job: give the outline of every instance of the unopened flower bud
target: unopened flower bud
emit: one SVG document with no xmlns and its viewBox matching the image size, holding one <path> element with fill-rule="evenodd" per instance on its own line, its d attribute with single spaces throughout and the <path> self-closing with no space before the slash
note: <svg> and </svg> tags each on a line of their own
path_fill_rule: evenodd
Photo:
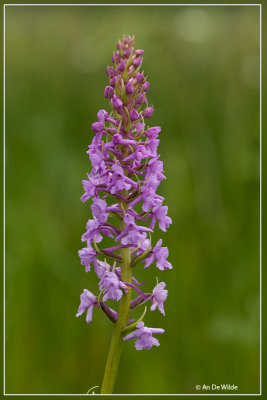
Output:
<svg viewBox="0 0 267 400">
<path fill-rule="evenodd" d="M 145 76 L 143 74 L 139 73 L 138 72 L 134 78 L 137 84 L 138 84 L 142 83 L 145 79 Z"/>
<path fill-rule="evenodd" d="M 135 102 L 136 107 L 137 106 L 141 106 L 146 100 L 146 98 L 145 93 L 141 93 Z"/>
<path fill-rule="evenodd" d="M 123 38 L 123 42 L 124 44 L 128 44 L 130 40 L 128 37 L 124 36 Z"/>
<path fill-rule="evenodd" d="M 118 75 L 117 77 L 116 75 L 115 82 L 115 86 L 118 90 L 120 94 L 122 94 L 124 89 L 124 82 L 121 76 L 122 75 Z"/>
<path fill-rule="evenodd" d="M 130 113 L 130 117 L 132 121 L 134 121 L 138 119 L 139 119 L 139 114 L 134 108 Z"/>
<path fill-rule="evenodd" d="M 104 97 L 108 99 L 111 99 L 113 96 L 114 95 L 114 91 L 112 87 L 110 86 L 106 86 L 104 92 Z"/>
<path fill-rule="evenodd" d="M 133 61 L 132 62 L 135 67 L 141 66 L 140 65 L 142 61 L 142 58 L 140 57 L 133 59 Z"/>
<path fill-rule="evenodd" d="M 125 50 L 124 54 L 125 55 L 123 56 L 128 58 L 131 54 L 132 51 L 131 48 L 127 48 L 129 49 Z"/>
<path fill-rule="evenodd" d="M 106 71 L 107 77 L 108 75 L 111 79 L 112 78 L 116 76 L 116 70 L 112 67 L 107 67 Z"/>
<path fill-rule="evenodd" d="M 111 87 L 112 86 L 114 89 L 115 87 L 115 77 L 113 77 L 110 81 L 109 83 Z"/>
<path fill-rule="evenodd" d="M 143 117 L 146 118 L 151 118 L 153 114 L 154 110 L 154 108 L 152 107 L 148 107 L 144 109 L 142 113 Z"/>
<path fill-rule="evenodd" d="M 149 88 L 149 83 L 147 80 L 145 83 L 144 81 L 143 87 L 143 91 L 145 91 L 146 92 Z"/>
<path fill-rule="evenodd" d="M 123 72 L 125 69 L 126 65 L 125 61 L 122 61 L 118 66 L 118 70 L 121 72 Z"/>
<path fill-rule="evenodd" d="M 137 49 L 135 52 L 136 55 L 138 56 L 142 56 L 142 55 L 144 52 L 144 50 L 142 49 Z"/>
<path fill-rule="evenodd" d="M 116 53 L 114 53 L 112 57 L 112 62 L 116 64 L 119 64 L 121 60 L 121 58 L 120 54 Z"/>
<path fill-rule="evenodd" d="M 131 46 L 135 45 L 134 44 L 134 37 L 129 37 L 128 41 L 128 45 Z"/>
<path fill-rule="evenodd" d="M 134 88 L 132 84 L 128 82 L 125 87 L 125 90 L 126 94 L 130 95 L 131 94 L 134 92 Z"/>
<path fill-rule="evenodd" d="M 119 111 L 120 111 L 123 105 L 123 104 L 120 98 L 116 96 L 114 96 L 112 100 L 113 105 L 116 110 Z"/>
</svg>

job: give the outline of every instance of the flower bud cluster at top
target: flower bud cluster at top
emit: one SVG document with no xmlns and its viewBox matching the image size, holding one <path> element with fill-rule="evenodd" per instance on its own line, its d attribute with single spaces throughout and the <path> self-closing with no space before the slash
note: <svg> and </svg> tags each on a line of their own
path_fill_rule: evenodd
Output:
<svg viewBox="0 0 267 400">
<path fill-rule="evenodd" d="M 173 267 L 167 260 L 168 254 L 168 247 L 163 247 L 161 238 L 153 248 L 151 241 L 151 234 L 157 224 L 164 233 L 171 223 L 171 219 L 167 215 L 168 207 L 163 204 L 164 198 L 155 192 L 164 177 L 163 164 L 157 152 L 159 141 L 158 136 L 161 130 L 159 126 L 150 127 L 146 126 L 146 120 L 152 116 L 154 109 L 148 105 L 147 94 L 149 83 L 144 73 L 140 72 L 143 50 L 134 48 L 134 37 L 125 37 L 117 45 L 117 50 L 112 57 L 113 66 L 107 67 L 106 72 L 109 79 L 109 85 L 105 87 L 104 96 L 110 102 L 111 112 L 102 109 L 97 113 L 98 121 L 91 125 L 95 135 L 89 147 L 88 153 L 92 166 L 92 172 L 87 174 L 88 179 L 83 181 L 84 193 L 80 200 L 84 202 L 92 197 L 91 207 L 93 218 L 88 220 L 82 240 L 87 245 L 78 252 L 86 272 L 90 271 L 91 264 L 100 280 L 99 285 L 100 293 L 97 297 L 85 289 L 82 295 L 77 317 L 87 310 L 86 320 L 88 324 L 92 320 L 93 307 L 101 308 L 114 324 L 118 317 L 117 312 L 105 304 L 106 300 L 118 301 L 132 288 L 138 295 L 130 301 L 130 310 L 145 302 L 151 302 L 151 311 L 157 309 L 165 316 L 163 304 L 168 294 L 164 282 L 158 283 L 151 293 L 144 293 L 140 288 L 141 284 L 133 277 L 130 282 L 123 281 L 121 275 L 122 260 L 121 251 L 126 248 L 130 249 L 131 262 L 129 268 L 134 269 L 142 262 L 145 269 L 154 263 L 159 270 L 166 270 Z M 163 329 L 145 327 L 142 320 L 135 325 L 137 329 L 125 336 L 124 341 L 136 337 L 135 349 L 149 348 L 160 343 L 151 334 L 156 333 L 164 333 Z M 100 248 L 99 244 L 104 236 L 112 237 L 115 243 L 112 247 Z"/>
</svg>

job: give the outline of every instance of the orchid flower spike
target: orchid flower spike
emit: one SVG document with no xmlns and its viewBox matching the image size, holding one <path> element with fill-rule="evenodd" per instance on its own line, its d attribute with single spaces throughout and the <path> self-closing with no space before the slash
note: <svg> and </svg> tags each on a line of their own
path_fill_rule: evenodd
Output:
<svg viewBox="0 0 267 400">
<path fill-rule="evenodd" d="M 112 393 L 116 373 L 111 373 L 112 368 L 116 368 L 119 361 L 119 345 L 118 338 L 125 341 L 136 338 L 135 346 L 137 350 L 159 346 L 159 342 L 152 334 L 163 334 L 164 329 L 146 327 L 141 319 L 130 325 L 129 313 L 136 307 L 151 301 L 151 312 L 157 308 L 165 316 L 164 304 L 168 293 L 165 282 L 158 283 L 154 289 L 143 292 L 140 287 L 146 283 L 139 284 L 133 273 L 137 273 L 140 266 L 144 268 L 148 267 L 165 271 L 173 268 L 167 258 L 169 253 L 168 248 L 162 246 L 162 238 L 154 244 L 151 235 L 157 225 L 164 233 L 173 220 L 167 215 L 168 208 L 164 203 L 165 198 L 156 193 L 161 181 L 166 178 L 163 173 L 163 162 L 159 159 L 158 148 L 160 142 L 159 135 L 162 129 L 158 126 L 146 126 L 147 122 L 154 114 L 154 107 L 149 105 L 147 96 L 149 87 L 147 77 L 141 69 L 144 50 L 134 48 L 134 37 L 126 36 L 118 43 L 112 58 L 112 65 L 107 67 L 106 72 L 108 79 L 104 92 L 104 97 L 109 110 L 101 109 L 97 115 L 97 120 L 91 127 L 94 135 L 87 151 L 92 168 L 82 182 L 84 190 L 81 201 L 86 203 L 91 198 L 89 210 L 91 214 L 86 224 L 86 232 L 82 235 L 83 247 L 78 253 L 86 272 L 92 271 L 98 276 L 100 293 L 96 296 L 86 289 L 81 293 L 77 317 L 86 312 L 86 322 L 91 323 L 94 307 L 103 312 L 114 325 L 114 332 L 111 341 L 110 350 L 103 382 L 101 393 Z M 106 301 L 115 303 L 115 311 L 107 305 Z M 136 329 L 125 336 L 125 329 Z M 109 245 L 105 244 L 108 237 Z"/>
</svg>

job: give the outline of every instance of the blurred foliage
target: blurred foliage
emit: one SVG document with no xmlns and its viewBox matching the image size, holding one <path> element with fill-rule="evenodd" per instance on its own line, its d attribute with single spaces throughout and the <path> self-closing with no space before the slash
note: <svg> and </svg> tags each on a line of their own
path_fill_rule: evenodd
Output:
<svg viewBox="0 0 267 400">
<path fill-rule="evenodd" d="M 91 169 L 86 150 L 93 136 L 89 126 L 95 121 L 98 108 L 109 107 L 102 94 L 107 80 L 105 70 L 117 41 L 124 34 L 135 34 L 137 47 L 144 49 L 144 69 L 150 80 L 149 100 L 156 108 L 151 124 L 162 126 L 160 152 L 165 164 L 166 181 L 161 184 L 160 193 L 165 197 L 173 224 L 162 239 L 169 248 L 173 270 L 162 273 L 153 267 L 137 270 L 137 279 L 146 279 L 153 289 L 155 282 L 155 270 L 159 279 L 166 280 L 169 292 L 165 318 L 157 312 L 148 314 L 145 320 L 148 326 L 163 327 L 167 332 L 160 337 L 161 347 L 136 352 L 133 342 L 125 343 L 116 386 L 116 393 L 194 393 L 196 384 L 228 383 L 238 385 L 240 393 L 259 393 L 259 44 L 259 7 L 176 7 L 6 7 L 6 389 L 7 393 L 86 393 L 90 387 L 101 384 L 112 327 L 99 310 L 95 310 L 93 323 L 87 326 L 84 318 L 75 319 L 80 294 L 85 287 L 97 293 L 97 280 L 92 273 L 85 274 L 76 253 L 81 247 L 80 238 L 91 215 L 89 203 L 83 204 L 78 200 L 83 191 L 81 181 Z M 158 230 L 154 236 L 154 244 L 161 234 Z"/>
</svg>

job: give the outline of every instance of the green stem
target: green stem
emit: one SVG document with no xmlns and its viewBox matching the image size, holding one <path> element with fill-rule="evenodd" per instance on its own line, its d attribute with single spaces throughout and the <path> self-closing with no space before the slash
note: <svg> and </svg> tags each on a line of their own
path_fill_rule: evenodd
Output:
<svg viewBox="0 0 267 400">
<path fill-rule="evenodd" d="M 112 394 L 118 368 L 123 341 L 122 340 L 122 330 L 127 324 L 130 307 L 131 295 L 131 289 L 129 288 L 128 294 L 124 293 L 121 299 L 119 307 L 118 318 L 115 324 L 106 365 L 106 367 L 102 384 L 101 394 Z M 130 252 L 130 248 L 122 248 L 121 251 L 122 262 L 121 267 L 121 279 L 123 282 L 127 282 L 131 283 L 132 279 L 131 256 Z M 123 220 L 121 222 L 121 229 L 124 230 L 125 224 Z M 124 209 L 126 209 L 128 205 L 122 201 Z"/>
<path fill-rule="evenodd" d="M 103 380 L 101 390 L 101 394 L 112 394 L 119 364 L 123 340 L 122 333 L 123 328 L 127 325 L 130 308 L 131 294 L 131 288 L 129 288 L 128 293 L 123 293 L 119 307 L 118 318 L 115 324 L 108 356 Z M 121 280 L 124 282 L 132 283 L 131 251 L 130 248 L 121 248 Z M 127 107 L 127 103 L 125 109 L 128 115 L 128 119 L 121 122 L 125 131 L 128 132 L 131 126 L 131 121 Z M 121 210 L 128 210 L 128 202 L 121 200 L 119 201 Z M 125 158 L 128 154 L 128 150 L 126 146 L 123 146 L 122 151 L 122 157 Z M 121 231 L 124 231 L 126 224 L 121 217 L 120 226 Z M 122 190 L 122 195 L 126 200 L 130 193 L 126 190 Z M 114 115 L 117 117 L 122 118 L 119 114 L 118 116 L 113 108 Z M 124 172 L 127 177 L 128 173 L 125 167 Z"/>
</svg>

